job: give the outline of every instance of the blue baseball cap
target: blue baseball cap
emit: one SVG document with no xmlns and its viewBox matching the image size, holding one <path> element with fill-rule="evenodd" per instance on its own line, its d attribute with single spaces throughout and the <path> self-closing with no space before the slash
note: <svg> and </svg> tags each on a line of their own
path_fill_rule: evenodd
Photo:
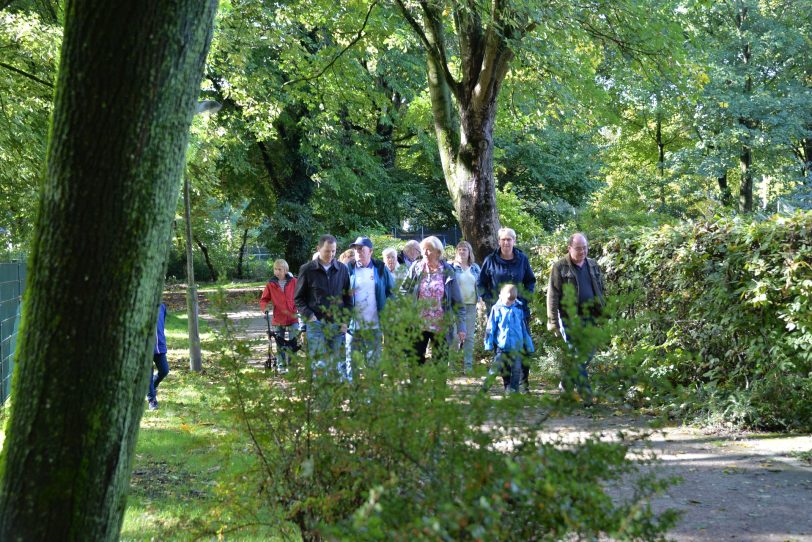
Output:
<svg viewBox="0 0 812 542">
<path fill-rule="evenodd" d="M 365 246 L 371 249 L 372 251 L 373 247 L 372 241 L 367 237 L 363 236 L 359 236 L 349 247 L 352 248 L 358 246 Z"/>
</svg>

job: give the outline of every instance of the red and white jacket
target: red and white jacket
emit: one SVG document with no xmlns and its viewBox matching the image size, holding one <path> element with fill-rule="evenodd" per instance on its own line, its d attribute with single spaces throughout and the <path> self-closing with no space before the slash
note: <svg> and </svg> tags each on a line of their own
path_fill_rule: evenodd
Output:
<svg viewBox="0 0 812 542">
<path fill-rule="evenodd" d="M 287 282 L 283 291 L 276 276 L 272 277 L 266 285 L 260 300 L 260 304 L 261 310 L 265 310 L 267 305 L 270 303 L 273 313 L 271 324 L 277 326 L 287 326 L 298 322 L 297 311 L 294 301 L 294 293 L 296 288 L 297 280 L 291 273 L 287 273 Z"/>
</svg>

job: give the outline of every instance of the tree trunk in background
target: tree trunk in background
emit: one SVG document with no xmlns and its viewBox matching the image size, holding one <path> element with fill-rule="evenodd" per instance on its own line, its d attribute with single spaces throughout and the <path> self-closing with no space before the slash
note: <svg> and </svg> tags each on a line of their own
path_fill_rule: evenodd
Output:
<svg viewBox="0 0 812 542">
<path fill-rule="evenodd" d="M 246 247 L 249 230 L 244 228 L 241 244 L 239 249 L 238 262 L 236 271 L 236 275 L 238 279 L 244 279 L 243 264 L 245 257 Z"/>
<path fill-rule="evenodd" d="M 717 179 L 720 191 L 721 201 L 724 206 L 728 206 L 732 205 L 733 201 L 732 193 L 729 186 L 726 172 L 720 175 Z"/>
<path fill-rule="evenodd" d="M 59 540 L 64 541 L 117 541 L 121 526 L 133 452 L 143 406 L 166 256 L 165 247 L 176 205 L 188 137 L 216 6 L 216 1 L 182 0 L 152 0 L 109 2 L 74 0 L 66 5 L 65 29 L 48 153 L 46 177 L 42 187 L 13 387 L 14 394 L 0 466 L 0 539 L 7 541 Z"/>
<path fill-rule="evenodd" d="M 218 274 L 210 258 L 209 254 L 208 249 L 197 237 L 193 235 L 193 239 L 195 243 L 198 247 L 204 257 L 204 260 L 209 271 L 210 272 L 211 280 L 216 282 L 218 279 Z"/>
<path fill-rule="evenodd" d="M 665 144 L 662 135 L 662 113 L 658 110 L 657 112 L 655 137 L 658 150 L 657 170 L 657 174 L 659 181 L 659 194 L 660 204 L 664 211 L 666 205 L 666 198 L 665 194 L 666 190 L 664 175 L 664 152 Z"/>
<path fill-rule="evenodd" d="M 186 264 L 186 278 L 187 282 L 186 291 L 187 323 L 190 363 L 190 370 L 196 372 L 202 372 L 202 350 L 199 335 L 199 309 L 194 268 L 192 237 L 190 180 L 188 176 L 184 176 L 183 191 L 185 226 Z"/>
<path fill-rule="evenodd" d="M 753 191 L 752 162 L 752 149 L 751 145 L 752 137 L 751 131 L 758 126 L 753 119 L 745 117 L 739 117 L 739 124 L 747 130 L 741 150 L 739 160 L 739 165 L 741 181 L 739 195 L 739 211 L 748 213 L 753 211 Z M 748 18 L 748 7 L 742 7 L 736 17 L 736 25 L 739 32 L 743 31 Z M 741 57 L 745 67 L 749 66 L 752 53 L 750 44 L 746 43 L 743 47 Z M 743 93 L 748 97 L 752 92 L 752 77 L 748 74 L 745 78 Z"/>
</svg>

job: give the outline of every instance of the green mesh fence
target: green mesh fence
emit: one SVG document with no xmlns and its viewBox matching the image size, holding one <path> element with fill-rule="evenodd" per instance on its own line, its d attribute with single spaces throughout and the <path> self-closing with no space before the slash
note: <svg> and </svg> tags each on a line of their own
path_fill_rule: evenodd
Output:
<svg viewBox="0 0 812 542">
<path fill-rule="evenodd" d="M 0 263 L 0 404 L 4 404 L 10 394 L 11 380 L 13 369 L 17 335 L 20 319 L 22 293 L 24 289 L 26 272 L 25 263 L 13 262 L 11 263 Z"/>
</svg>

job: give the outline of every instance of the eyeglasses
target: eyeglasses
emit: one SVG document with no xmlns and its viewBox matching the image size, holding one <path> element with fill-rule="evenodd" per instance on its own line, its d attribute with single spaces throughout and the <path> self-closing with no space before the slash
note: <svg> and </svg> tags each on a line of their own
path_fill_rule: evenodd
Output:
<svg viewBox="0 0 812 542">
<path fill-rule="evenodd" d="M 570 248 L 578 252 L 588 251 L 588 246 L 572 246 Z"/>
</svg>

